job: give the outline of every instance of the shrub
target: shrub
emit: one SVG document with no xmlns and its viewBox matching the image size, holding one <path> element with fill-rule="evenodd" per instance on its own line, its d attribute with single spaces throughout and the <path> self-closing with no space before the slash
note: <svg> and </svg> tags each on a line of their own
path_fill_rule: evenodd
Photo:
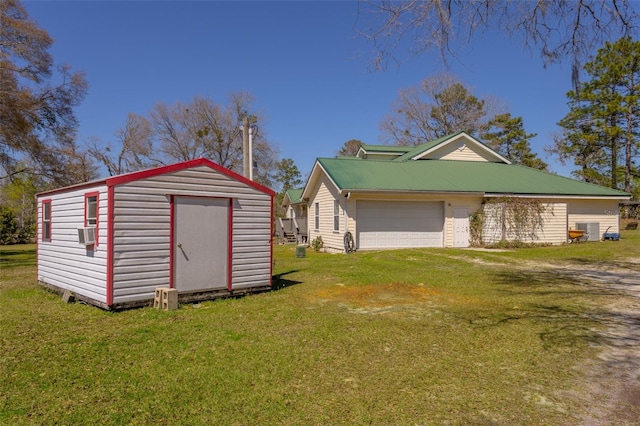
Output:
<svg viewBox="0 0 640 426">
<path fill-rule="evenodd" d="M 311 243 L 311 246 L 315 252 L 319 252 L 324 246 L 324 244 L 321 236 L 317 236 Z"/>
<path fill-rule="evenodd" d="M 10 209 L 5 206 L 0 206 L 0 244 L 4 245 L 14 243 L 15 241 L 15 235 L 18 229 L 15 215 Z"/>
<path fill-rule="evenodd" d="M 473 247 L 479 247 L 483 246 L 483 241 L 484 217 L 484 213 L 482 207 L 474 212 L 470 216 L 470 245 Z"/>
</svg>

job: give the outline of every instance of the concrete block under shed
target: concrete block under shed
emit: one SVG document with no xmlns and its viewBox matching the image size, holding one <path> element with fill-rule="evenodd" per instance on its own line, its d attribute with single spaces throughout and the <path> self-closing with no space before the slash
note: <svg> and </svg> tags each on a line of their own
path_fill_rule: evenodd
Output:
<svg viewBox="0 0 640 426">
<path fill-rule="evenodd" d="M 178 308 L 178 293 L 177 289 L 171 288 L 156 288 L 155 291 L 154 304 L 154 308 L 165 310 L 174 310 Z"/>
<path fill-rule="evenodd" d="M 62 299 L 64 303 L 74 303 L 75 301 L 75 297 L 74 293 L 67 289 L 63 291 L 62 298 Z"/>
<path fill-rule="evenodd" d="M 170 288 L 172 289 L 164 289 L 164 295 L 162 307 L 163 310 L 174 310 L 178 308 L 178 293 L 177 289 Z"/>
</svg>

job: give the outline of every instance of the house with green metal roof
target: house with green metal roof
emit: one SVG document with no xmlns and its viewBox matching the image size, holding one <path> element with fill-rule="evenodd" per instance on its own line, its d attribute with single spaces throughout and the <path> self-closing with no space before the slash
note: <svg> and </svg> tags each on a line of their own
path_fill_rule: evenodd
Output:
<svg viewBox="0 0 640 426">
<path fill-rule="evenodd" d="M 275 226 L 275 233 L 281 241 L 291 242 L 306 243 L 308 239 L 307 230 L 307 203 L 302 198 L 303 188 L 291 189 L 286 190 L 283 197 L 282 206 L 285 210 L 285 217 L 276 219 Z"/>
<path fill-rule="evenodd" d="M 286 202 L 287 205 L 291 206 L 300 204 L 302 201 L 301 197 L 303 192 L 303 188 L 295 189 L 291 188 L 285 191 L 283 203 Z"/>
<path fill-rule="evenodd" d="M 356 249 L 375 249 L 421 247 L 468 247 L 470 240 L 470 216 L 484 212 L 482 239 L 484 243 L 493 243 L 505 239 L 515 239 L 543 243 L 560 244 L 568 242 L 568 229 L 583 229 L 588 240 L 600 240 L 604 232 L 619 233 L 618 203 L 630 199 L 630 194 L 514 164 L 463 131 L 414 147 L 363 145 L 355 157 L 317 158 L 306 185 L 294 203 L 307 206 L 308 241 L 321 237 L 325 248 L 336 251 L 345 251 L 345 242 Z M 506 200 L 532 200 L 540 206 L 539 223 L 525 234 L 505 226 L 508 214 L 504 207 Z M 292 193 L 288 200 L 294 205 Z"/>
</svg>

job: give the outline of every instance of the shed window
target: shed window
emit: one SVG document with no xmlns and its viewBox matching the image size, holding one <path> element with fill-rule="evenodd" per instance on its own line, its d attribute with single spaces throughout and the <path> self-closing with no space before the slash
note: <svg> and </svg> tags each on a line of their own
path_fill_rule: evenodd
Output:
<svg viewBox="0 0 640 426">
<path fill-rule="evenodd" d="M 333 226 L 334 231 L 339 231 L 340 213 L 340 208 L 338 200 L 334 200 L 333 224 Z"/>
<path fill-rule="evenodd" d="M 85 226 L 93 226 L 97 225 L 97 195 L 91 195 L 87 194 L 86 198 L 85 211 Z"/>
<path fill-rule="evenodd" d="M 316 202 L 315 204 L 314 215 L 314 228 L 315 230 L 319 230 L 319 223 L 320 219 L 319 212 L 319 203 Z"/>
<path fill-rule="evenodd" d="M 99 200 L 98 193 L 90 193 L 85 195 L 85 220 L 84 227 L 95 227 L 96 240 L 97 242 L 98 228 L 98 202 Z"/>
<path fill-rule="evenodd" d="M 44 200 L 42 203 L 42 242 L 51 242 L 51 200 Z"/>
</svg>

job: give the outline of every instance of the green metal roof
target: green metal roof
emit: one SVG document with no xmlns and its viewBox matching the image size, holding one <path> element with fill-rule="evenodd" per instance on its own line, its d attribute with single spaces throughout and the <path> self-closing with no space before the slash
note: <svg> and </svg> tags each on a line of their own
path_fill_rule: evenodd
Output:
<svg viewBox="0 0 640 426">
<path fill-rule="evenodd" d="M 403 161 L 365 160 L 357 158 L 342 157 L 338 158 L 319 158 L 318 162 L 341 191 L 401 191 L 448 192 L 501 194 L 582 196 L 626 198 L 631 195 L 624 192 L 587 183 L 518 165 L 501 163 L 442 160 L 415 160 Z"/>
<path fill-rule="evenodd" d="M 414 149 L 414 147 L 405 146 L 389 145 L 374 145 L 364 144 L 360 147 L 366 152 L 385 153 L 385 152 L 402 154 Z"/>
<path fill-rule="evenodd" d="M 303 193 L 303 189 L 289 189 L 286 191 L 286 195 L 288 195 L 291 204 L 295 204 L 298 203 L 302 201 L 301 197 Z"/>
</svg>

